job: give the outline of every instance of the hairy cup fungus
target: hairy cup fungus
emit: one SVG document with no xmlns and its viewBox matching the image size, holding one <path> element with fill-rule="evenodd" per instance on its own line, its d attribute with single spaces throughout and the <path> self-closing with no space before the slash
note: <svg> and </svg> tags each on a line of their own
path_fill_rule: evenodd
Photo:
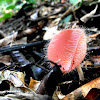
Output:
<svg viewBox="0 0 100 100">
<path fill-rule="evenodd" d="M 54 37 L 50 42 L 48 48 L 47 53 L 48 59 L 52 61 L 61 65 L 61 68 L 60 68 L 63 73 L 65 73 L 69 72 L 75 68 L 77 69 L 79 76 L 80 80 L 84 80 L 84 77 L 83 72 L 80 66 L 80 64 L 84 58 L 86 54 L 87 45 L 86 44 L 86 37 L 83 30 L 81 29 L 66 29 L 68 30 L 64 30 L 56 35 Z"/>
</svg>

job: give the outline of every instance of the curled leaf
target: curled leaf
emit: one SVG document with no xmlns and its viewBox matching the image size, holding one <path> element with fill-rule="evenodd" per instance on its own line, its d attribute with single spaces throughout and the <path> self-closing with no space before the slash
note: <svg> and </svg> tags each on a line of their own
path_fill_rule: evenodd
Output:
<svg viewBox="0 0 100 100">
<path fill-rule="evenodd" d="M 80 20 L 85 23 L 92 17 L 93 17 L 94 13 L 95 14 L 98 7 L 97 4 L 95 8 L 95 9 L 91 11 L 91 12 L 87 14 L 82 17 L 81 18 Z"/>
<path fill-rule="evenodd" d="M 31 79 L 31 80 L 29 84 L 29 88 L 33 90 L 34 91 L 36 91 L 38 88 L 40 84 L 40 81 L 37 81 L 32 78 Z"/>
</svg>

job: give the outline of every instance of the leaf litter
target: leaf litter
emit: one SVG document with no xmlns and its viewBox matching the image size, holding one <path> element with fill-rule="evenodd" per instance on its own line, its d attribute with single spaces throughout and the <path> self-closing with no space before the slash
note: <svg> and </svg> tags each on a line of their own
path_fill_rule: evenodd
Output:
<svg viewBox="0 0 100 100">
<path fill-rule="evenodd" d="M 31 10 L 28 9 L 28 4 L 23 5 L 19 12 L 18 12 L 13 16 L 7 20 L 6 20 L 0 24 L 0 60 L 0 100 L 9 100 L 7 99 L 16 100 L 53 100 L 51 99 L 58 100 L 80 100 L 84 99 L 89 100 L 95 100 L 100 99 L 100 77 L 99 79 L 100 73 L 100 37 L 100 25 L 96 22 L 99 22 L 100 16 L 96 16 L 99 14 L 100 5 L 99 2 L 95 2 L 91 0 L 91 2 L 87 0 L 83 0 L 83 2 L 78 2 L 72 5 L 73 4 L 69 3 L 73 1 L 69 0 L 69 2 L 61 0 L 61 2 L 43 2 L 42 4 L 31 7 Z M 69 28 L 78 29 L 83 29 L 87 37 L 87 52 L 85 57 L 81 64 L 82 69 L 84 76 L 84 81 L 80 81 L 77 70 L 75 69 L 72 71 L 62 75 L 60 68 L 58 64 L 48 60 L 46 52 L 47 52 L 47 47 L 51 39 L 57 34 L 61 31 L 65 29 L 71 29 Z M 51 66 L 51 63 L 53 63 L 54 67 Z M 67 16 L 71 15 L 71 17 Z M 90 5 L 87 4 L 92 4 Z"/>
</svg>

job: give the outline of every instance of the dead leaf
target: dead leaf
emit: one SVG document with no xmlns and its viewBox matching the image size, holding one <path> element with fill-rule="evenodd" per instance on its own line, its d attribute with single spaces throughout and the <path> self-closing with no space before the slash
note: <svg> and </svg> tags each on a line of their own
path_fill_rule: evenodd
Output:
<svg viewBox="0 0 100 100">
<path fill-rule="evenodd" d="M 13 32 L 15 33 L 9 36 L 6 36 L 6 37 L 0 40 L 0 46 L 4 46 L 8 44 L 13 42 L 15 40 L 17 36 L 17 32 Z"/>
<path fill-rule="evenodd" d="M 24 82 L 25 77 L 23 73 L 21 72 L 13 72 L 23 83 L 24 84 L 25 84 L 25 80 Z"/>
<path fill-rule="evenodd" d="M 5 70 L 3 74 L 4 74 L 5 81 L 6 80 L 8 80 L 12 82 L 15 87 L 25 87 L 25 86 L 21 80 L 14 74 L 15 73 L 8 70 Z M 17 73 L 17 72 L 16 71 L 16 73 Z"/>
<path fill-rule="evenodd" d="M 6 65 L 10 65 L 11 63 L 11 57 L 7 55 L 3 56 L 0 57 L 0 62 L 5 64 Z"/>
<path fill-rule="evenodd" d="M 38 88 L 40 84 L 40 81 L 37 81 L 32 78 L 31 79 L 31 80 L 29 84 L 29 88 L 33 90 L 34 91 L 36 91 Z"/>
<path fill-rule="evenodd" d="M 97 4 L 94 10 L 93 10 L 89 13 L 80 18 L 81 21 L 85 23 L 92 17 L 93 17 L 94 13 L 95 14 L 98 7 L 98 6 Z"/>
<path fill-rule="evenodd" d="M 60 32 L 60 31 L 57 30 L 57 26 L 53 26 L 55 27 L 48 28 L 46 32 L 43 37 L 44 40 L 48 40 L 53 38 L 56 34 Z"/>
<path fill-rule="evenodd" d="M 0 73 L 0 83 L 3 81 L 7 80 L 10 81 L 8 82 L 13 84 L 10 84 L 10 86 L 10 91 L 23 92 L 29 92 L 33 90 L 31 90 L 24 85 L 25 84 L 24 79 L 24 74 L 21 72 L 17 72 L 6 70 L 3 72 L 2 70 Z M 0 100 L 1 100 L 1 99 L 0 98 Z"/>
<path fill-rule="evenodd" d="M 36 20 L 38 17 L 38 12 L 34 12 L 36 13 L 34 13 L 29 17 L 33 20 Z"/>
<path fill-rule="evenodd" d="M 67 95 L 62 99 L 60 100 L 70 100 L 68 99 L 73 100 L 77 100 L 78 98 L 82 98 L 81 99 L 86 97 L 89 92 L 92 88 L 95 88 L 100 89 L 100 77 L 98 78 L 97 78 L 94 80 L 93 80 L 86 84 L 75 90 Z"/>
<path fill-rule="evenodd" d="M 88 100 L 96 100 L 97 97 L 100 96 L 100 89 L 92 89 L 88 94 L 85 99 Z"/>
</svg>

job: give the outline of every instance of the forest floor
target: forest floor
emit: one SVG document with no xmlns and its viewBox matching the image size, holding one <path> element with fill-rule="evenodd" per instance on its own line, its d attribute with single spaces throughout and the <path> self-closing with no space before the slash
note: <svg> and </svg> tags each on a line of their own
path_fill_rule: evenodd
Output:
<svg viewBox="0 0 100 100">
<path fill-rule="evenodd" d="M 20 10 L 16 14 L 10 18 L 1 22 L 0 25 L 0 100 L 53 100 L 51 99 L 58 100 L 100 100 L 100 44 L 100 9 L 100 5 L 99 0 L 95 2 L 91 0 L 83 0 L 83 3 L 77 2 L 76 4 L 72 4 L 69 2 L 65 2 L 61 0 L 61 2 L 43 2 L 34 6 L 31 4 L 24 4 Z M 49 43 L 54 36 L 60 32 L 66 29 L 79 29 L 83 30 L 86 36 L 87 46 L 86 56 L 80 65 L 82 69 L 84 76 L 84 81 L 80 81 L 78 73 L 76 69 L 63 75 L 62 74 L 58 64 L 48 60 L 47 54 L 47 50 Z M 50 64 L 53 63 L 54 67 Z"/>
</svg>

